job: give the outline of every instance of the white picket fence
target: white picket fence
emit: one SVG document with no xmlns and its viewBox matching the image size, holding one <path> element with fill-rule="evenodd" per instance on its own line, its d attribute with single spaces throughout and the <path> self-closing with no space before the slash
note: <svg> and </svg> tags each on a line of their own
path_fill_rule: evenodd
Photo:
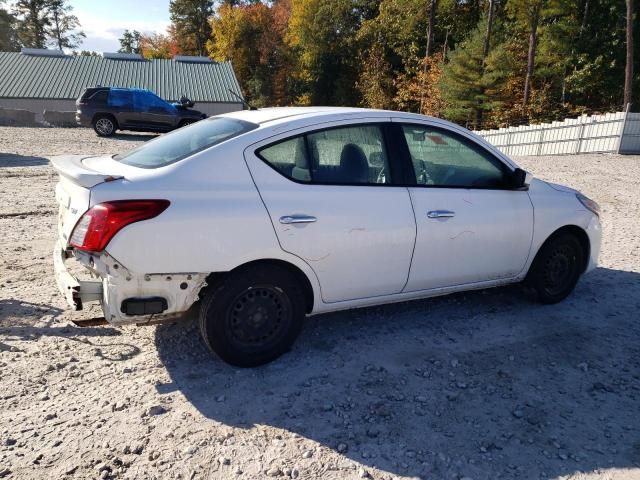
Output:
<svg viewBox="0 0 640 480">
<path fill-rule="evenodd" d="M 548 155 L 590 153 L 613 153 L 640 154 L 640 113 L 615 112 L 602 115 L 582 116 L 578 118 L 544 124 L 502 128 L 495 130 L 476 131 L 476 133 L 508 155 L 518 156 L 523 155 Z"/>
</svg>

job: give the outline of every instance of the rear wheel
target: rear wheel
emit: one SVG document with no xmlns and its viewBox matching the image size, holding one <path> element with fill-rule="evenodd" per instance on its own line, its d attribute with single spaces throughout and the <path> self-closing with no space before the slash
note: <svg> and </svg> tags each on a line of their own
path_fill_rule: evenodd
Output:
<svg viewBox="0 0 640 480">
<path fill-rule="evenodd" d="M 286 269 L 276 266 L 262 265 L 246 268 L 232 273 L 221 282 L 213 286 L 206 295 L 200 310 L 200 327 L 203 339 L 209 348 L 223 360 L 232 365 L 242 367 L 253 367 L 265 364 L 277 358 L 289 350 L 300 332 L 305 313 L 304 304 L 304 293 L 291 274 Z"/>
<path fill-rule="evenodd" d="M 179 125 L 179 128 L 190 125 L 194 123 L 196 123 L 197 120 L 194 120 L 188 119 L 186 120 L 182 120 Z"/>
<path fill-rule="evenodd" d="M 573 234 L 563 233 L 548 240 L 541 249 L 535 259 L 525 282 L 536 291 L 539 301 L 545 304 L 552 304 L 564 300 L 574 289 L 583 270 L 585 253 L 580 242 Z"/>
<path fill-rule="evenodd" d="M 102 115 L 95 118 L 93 123 L 93 127 L 96 133 L 100 136 L 106 137 L 110 136 L 114 134 L 116 130 L 116 126 L 115 121 L 111 116 L 106 115 Z"/>
</svg>

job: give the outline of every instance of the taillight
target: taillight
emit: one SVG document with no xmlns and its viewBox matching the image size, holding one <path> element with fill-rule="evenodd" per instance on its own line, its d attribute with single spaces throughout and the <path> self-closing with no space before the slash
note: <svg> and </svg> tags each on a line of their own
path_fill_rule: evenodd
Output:
<svg viewBox="0 0 640 480">
<path fill-rule="evenodd" d="M 84 251 L 98 252 L 103 250 L 117 232 L 126 226 L 133 223 L 154 218 L 164 211 L 171 203 L 167 200 L 118 200 L 95 205 L 82 216 L 75 226 L 70 239 L 71 246 Z"/>
</svg>

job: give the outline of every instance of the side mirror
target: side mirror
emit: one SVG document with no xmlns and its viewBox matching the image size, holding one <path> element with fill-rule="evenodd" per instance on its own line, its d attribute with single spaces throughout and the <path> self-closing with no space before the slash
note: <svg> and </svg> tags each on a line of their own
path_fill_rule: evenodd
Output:
<svg viewBox="0 0 640 480">
<path fill-rule="evenodd" d="M 532 175 L 520 168 L 516 168 L 512 174 L 512 186 L 516 189 L 525 189 L 529 187 Z"/>
</svg>

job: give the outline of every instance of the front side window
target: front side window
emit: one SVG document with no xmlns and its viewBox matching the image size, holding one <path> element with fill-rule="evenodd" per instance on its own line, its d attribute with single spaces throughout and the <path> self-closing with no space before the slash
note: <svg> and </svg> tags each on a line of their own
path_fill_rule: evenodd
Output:
<svg viewBox="0 0 640 480">
<path fill-rule="evenodd" d="M 114 159 L 125 164 L 143 168 L 157 168 L 174 163 L 198 152 L 245 133 L 258 128 L 258 125 L 248 122 L 230 118 L 220 117 L 211 117 L 211 118 L 198 122 L 186 128 L 179 129 L 165 135 L 156 138 L 127 153 L 115 156 Z"/>
<path fill-rule="evenodd" d="M 336 128 L 314 132 L 288 139 L 266 147 L 258 151 L 258 155 L 270 165 L 288 178 L 303 182 L 325 184 L 382 184 L 391 183 L 388 158 L 384 143 L 384 137 L 381 127 L 377 125 L 362 125 L 349 127 Z"/>
<path fill-rule="evenodd" d="M 173 108 L 171 105 L 150 92 L 144 91 L 136 91 L 133 96 L 134 100 L 134 107 L 136 111 L 162 113 L 170 113 Z"/>
<path fill-rule="evenodd" d="M 508 169 L 503 163 L 481 147 L 469 140 L 452 132 L 437 128 L 418 125 L 403 125 L 402 129 L 408 146 L 418 184 L 439 187 L 484 188 L 504 188 L 508 186 Z"/>
<path fill-rule="evenodd" d="M 133 106 L 133 96 L 131 90 L 119 89 L 111 89 L 109 93 L 108 100 L 108 105 L 111 107 L 125 109 L 131 109 Z"/>
</svg>

